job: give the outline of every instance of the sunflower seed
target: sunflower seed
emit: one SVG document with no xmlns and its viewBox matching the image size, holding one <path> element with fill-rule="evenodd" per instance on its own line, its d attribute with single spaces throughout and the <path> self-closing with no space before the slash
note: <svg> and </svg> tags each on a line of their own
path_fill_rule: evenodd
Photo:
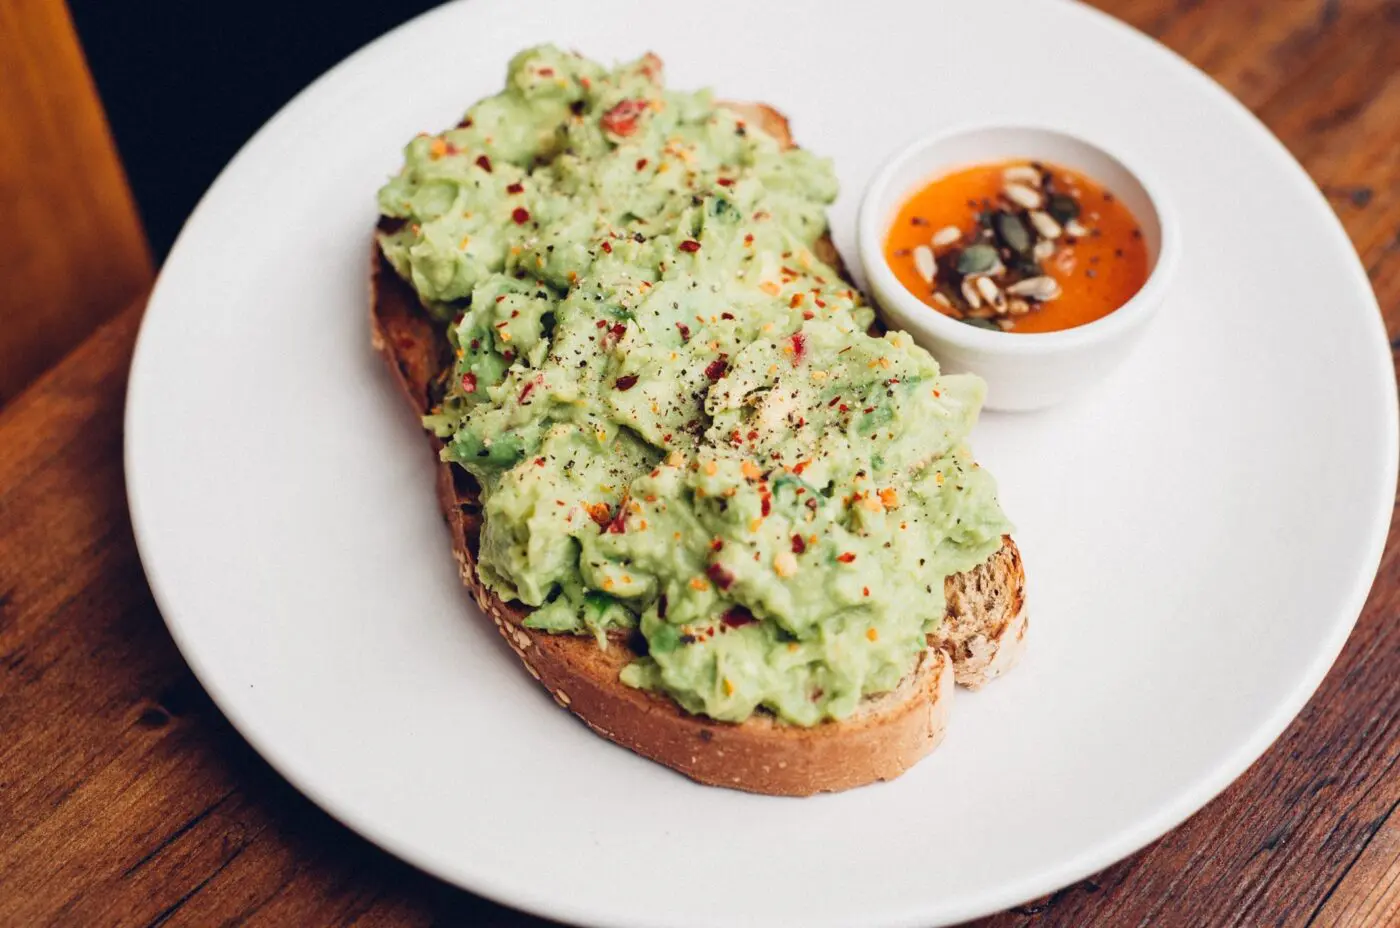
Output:
<svg viewBox="0 0 1400 928">
<path fill-rule="evenodd" d="M 981 305 L 981 300 L 973 278 L 964 278 L 961 284 L 961 292 L 964 299 L 973 310 L 978 309 Z"/>
<path fill-rule="evenodd" d="M 920 245 L 913 249 L 913 259 L 916 270 L 925 283 L 931 283 L 937 273 L 937 264 L 932 250 L 928 246 Z"/>
<path fill-rule="evenodd" d="M 982 276 L 975 278 L 975 284 L 979 294 L 985 302 L 994 306 L 999 310 L 1003 309 L 1005 304 L 1005 298 L 994 282 L 988 277 Z"/>
<path fill-rule="evenodd" d="M 1023 184 L 1035 188 L 1039 188 L 1042 182 L 1041 173 L 1029 165 L 1018 165 L 1006 169 L 1003 173 L 1003 183 L 1008 184 Z"/>
<path fill-rule="evenodd" d="M 933 302 L 944 308 L 953 309 L 953 304 L 949 297 L 940 291 L 935 291 L 932 295 Z"/>
<path fill-rule="evenodd" d="M 934 248 L 940 248 L 945 247 L 959 241 L 962 235 L 961 230 L 956 226 L 950 225 L 944 227 L 938 231 L 932 236 L 931 243 Z"/>
<path fill-rule="evenodd" d="M 1053 241 L 1046 239 L 1036 243 L 1032 250 L 1032 256 L 1035 261 L 1040 262 L 1044 261 L 1053 255 L 1056 247 Z"/>
<path fill-rule="evenodd" d="M 1001 263 L 995 247 L 980 243 L 969 246 L 962 251 L 958 258 L 956 267 L 959 274 L 968 275 L 988 274 L 993 272 Z"/>
<path fill-rule="evenodd" d="M 1002 192 L 1005 198 L 1016 205 L 1026 209 L 1039 209 L 1043 204 L 1043 197 L 1036 189 L 1022 184 L 1013 183 L 1005 186 Z"/>
<path fill-rule="evenodd" d="M 1065 225 L 1064 229 L 1067 234 L 1074 237 L 1083 237 L 1089 234 L 1089 230 L 1085 227 L 1076 219 L 1072 219 Z"/>
<path fill-rule="evenodd" d="M 1058 239 L 1064 231 L 1058 222 L 1046 212 L 1039 210 L 1034 210 L 1029 213 L 1030 222 L 1040 236 L 1044 239 L 1051 240 Z"/>
<path fill-rule="evenodd" d="M 1024 300 L 1016 298 L 1011 298 L 1007 304 L 1007 312 L 1012 315 L 1023 315 L 1030 311 L 1030 305 Z"/>
<path fill-rule="evenodd" d="M 1061 293 L 1061 288 L 1059 284 L 1054 278 L 1047 276 L 1041 276 L 1019 281 L 1006 289 L 1011 296 L 1022 297 L 1041 302 L 1052 300 L 1058 297 Z"/>
</svg>

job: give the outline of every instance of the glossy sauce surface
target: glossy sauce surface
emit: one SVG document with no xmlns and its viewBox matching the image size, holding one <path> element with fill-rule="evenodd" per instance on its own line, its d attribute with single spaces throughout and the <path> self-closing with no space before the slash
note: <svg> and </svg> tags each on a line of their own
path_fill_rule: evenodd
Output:
<svg viewBox="0 0 1400 928">
<path fill-rule="evenodd" d="M 1145 283 L 1149 270 L 1148 252 L 1135 216 L 1113 194 L 1085 175 L 1052 164 L 1035 164 L 1050 175 L 1055 189 L 1071 195 L 1079 204 L 1079 222 L 1088 232 L 1080 237 L 1067 234 L 1058 240 L 1055 254 L 1043 262 L 1044 273 L 1058 281 L 1062 292 L 1055 299 L 1034 305 L 1029 312 L 1014 318 L 1013 333 L 1051 332 L 1072 328 L 1100 319 L 1125 304 Z M 974 166 L 935 179 L 912 195 L 901 207 L 885 241 L 885 259 L 906 288 L 935 310 L 957 318 L 960 312 L 933 299 L 935 288 L 923 279 L 916 267 L 912 252 L 919 245 L 930 245 L 934 235 L 952 224 L 962 231 L 962 241 L 956 245 L 932 248 L 939 259 L 939 275 L 948 275 L 944 258 L 976 233 L 978 213 L 1008 204 L 1002 197 L 1005 170 L 1027 161 L 1007 161 Z"/>
</svg>

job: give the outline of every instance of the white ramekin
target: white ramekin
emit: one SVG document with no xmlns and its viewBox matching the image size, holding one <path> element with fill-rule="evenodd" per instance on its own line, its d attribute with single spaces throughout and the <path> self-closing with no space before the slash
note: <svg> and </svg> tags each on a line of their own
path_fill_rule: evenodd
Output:
<svg viewBox="0 0 1400 928">
<path fill-rule="evenodd" d="M 894 156 L 867 186 L 858 217 L 858 254 L 874 295 L 892 324 L 911 333 L 951 373 L 970 371 L 984 377 L 988 386 L 986 406 L 991 409 L 1028 410 L 1046 407 L 1083 391 L 1122 361 L 1162 302 L 1174 272 L 1179 250 L 1177 225 L 1160 189 L 1149 184 L 1141 172 L 1095 145 L 1061 131 L 1039 127 L 988 125 L 967 127 L 921 139 Z M 908 291 L 885 262 L 884 241 L 900 206 L 914 192 L 936 177 L 965 166 L 1015 159 L 1037 160 L 1073 169 L 1093 178 L 1122 200 L 1138 220 L 1148 250 L 1150 275 L 1141 290 L 1121 307 L 1101 319 L 1071 329 L 1047 333 L 1000 332 L 973 327 L 937 312 Z"/>
</svg>

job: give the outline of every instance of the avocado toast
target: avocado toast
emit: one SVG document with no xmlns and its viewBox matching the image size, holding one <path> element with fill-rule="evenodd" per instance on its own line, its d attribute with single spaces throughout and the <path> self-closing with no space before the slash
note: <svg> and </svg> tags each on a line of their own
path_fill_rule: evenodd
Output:
<svg viewBox="0 0 1400 928">
<path fill-rule="evenodd" d="M 874 315 L 847 281 L 825 231 L 825 205 L 836 193 L 828 165 L 792 147 L 785 120 L 768 107 L 713 104 L 706 95 L 663 91 L 654 55 L 612 71 L 549 47 L 516 56 L 505 93 L 478 103 L 456 129 L 409 143 L 406 169 L 384 188 L 374 266 L 374 338 L 440 452 L 439 492 L 465 582 L 526 666 L 558 700 L 604 736 L 705 783 L 796 796 L 896 777 L 939 742 L 955 681 L 978 686 L 1013 663 L 1025 631 L 1023 573 L 990 479 L 972 461 L 962 441 L 981 403 L 977 380 L 939 376 L 935 362 L 899 332 L 876 336 Z"/>
</svg>

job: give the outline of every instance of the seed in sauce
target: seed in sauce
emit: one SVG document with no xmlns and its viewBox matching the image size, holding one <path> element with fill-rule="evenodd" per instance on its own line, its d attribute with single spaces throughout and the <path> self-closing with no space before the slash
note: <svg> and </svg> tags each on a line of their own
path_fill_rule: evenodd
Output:
<svg viewBox="0 0 1400 928">
<path fill-rule="evenodd" d="M 931 308 L 978 327 L 1026 333 L 1067 329 L 1100 319 L 1126 303 L 1144 284 L 1149 270 L 1146 246 L 1135 218 L 1114 195 L 1083 174 L 1053 165 L 1013 161 L 981 165 L 937 178 L 904 202 L 885 242 L 885 258 L 903 284 Z M 923 246 L 936 253 L 937 275 L 927 282 L 913 258 Z M 1000 299 L 1002 291 L 1018 299 Z"/>
</svg>

